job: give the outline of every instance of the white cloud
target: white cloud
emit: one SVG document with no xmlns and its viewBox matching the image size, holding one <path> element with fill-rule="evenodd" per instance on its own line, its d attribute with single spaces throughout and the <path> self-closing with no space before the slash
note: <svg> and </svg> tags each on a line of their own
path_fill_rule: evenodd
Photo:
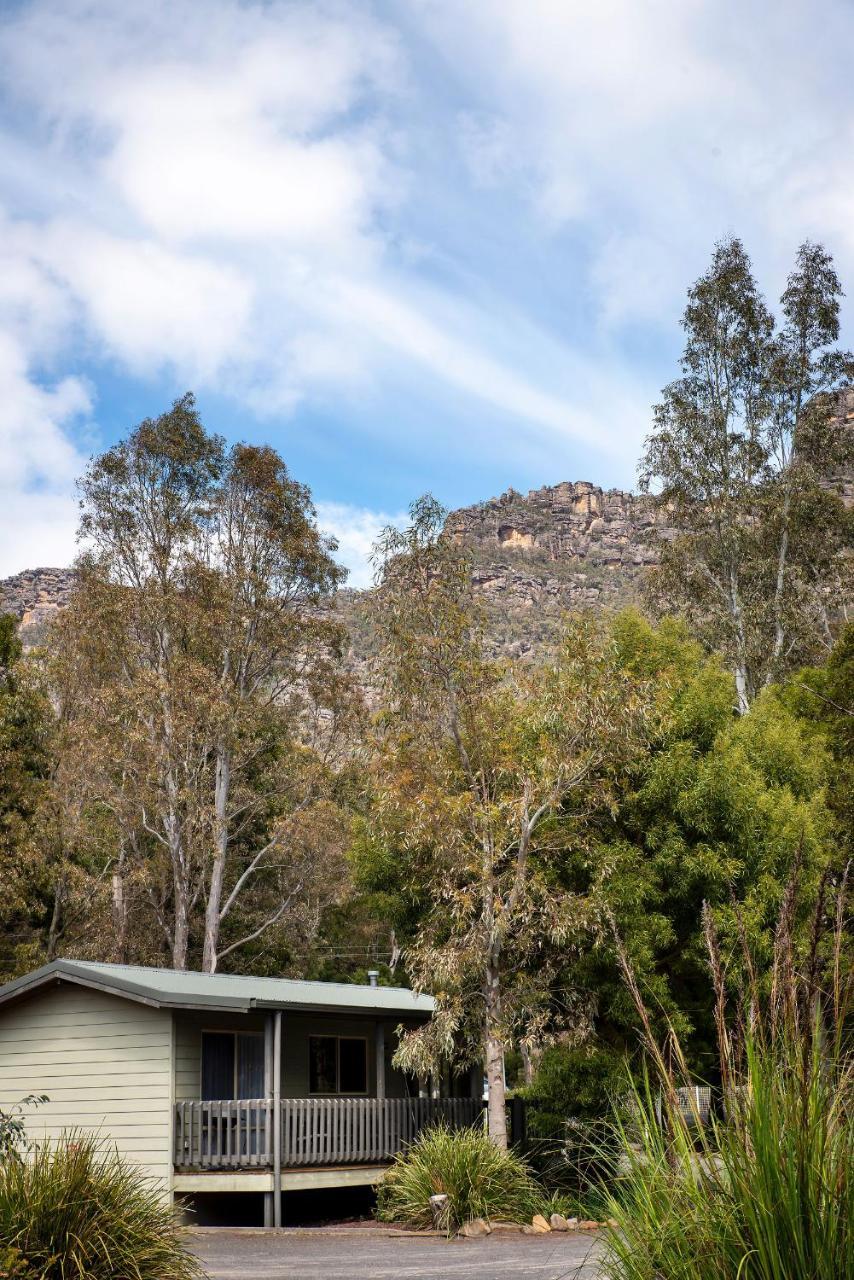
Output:
<svg viewBox="0 0 854 1280">
<path fill-rule="evenodd" d="M 189 253 L 179 254 L 152 241 L 115 237 L 78 224 L 59 222 L 38 235 L 36 252 L 56 277 L 64 282 L 82 309 L 90 331 L 102 348 L 119 357 L 127 368 L 136 373 L 156 372 L 163 364 L 178 368 L 186 381 L 209 381 L 230 361 L 237 362 L 243 353 L 253 286 L 236 268 Z"/>
<path fill-rule="evenodd" d="M 850 152 L 854 117 L 849 60 L 843 53 L 854 36 L 854 16 L 847 0 L 828 0 L 818 22 L 813 7 L 785 0 L 770 9 L 764 0 L 655 0 L 641 5 L 635 0 L 467 0 L 424 0 L 418 7 L 422 33 L 489 108 L 488 125 L 462 132 L 461 147 L 476 182 L 502 179 L 539 214 L 544 234 L 579 229 L 590 249 L 590 278 L 600 306 L 599 322 L 616 327 L 643 318 L 670 323 L 686 284 L 700 271 L 715 239 L 731 231 L 744 235 L 764 267 L 780 279 L 805 234 L 829 239 L 845 270 L 854 269 L 854 189 L 842 157 Z"/>
<path fill-rule="evenodd" d="M 46 493 L 43 519 L 57 530 L 64 518 L 51 507 L 82 462 L 74 425 L 90 411 L 80 369 L 106 358 L 114 374 L 215 390 L 255 416 L 290 414 L 311 397 L 342 406 L 380 406 L 353 447 L 383 437 L 426 458 L 438 438 L 448 466 L 476 462 L 485 445 L 510 466 L 535 455 L 555 467 L 577 441 L 626 463 L 641 441 L 659 377 L 635 348 L 674 333 L 686 284 L 702 270 L 714 238 L 734 229 L 755 245 L 764 278 L 780 280 L 802 236 L 828 239 L 844 273 L 854 269 L 854 187 L 844 161 L 854 139 L 854 100 L 846 51 L 854 25 L 848 0 L 828 0 L 819 24 L 809 6 L 783 0 L 770 13 L 765 0 L 527 0 L 418 0 L 405 14 L 360 0 L 40 0 L 25 0 L 0 14 L 5 121 L 0 137 L 0 329 L 6 345 L 5 437 L 18 453 L 7 466 L 6 495 Z M 346 504 L 336 508 L 345 553 L 364 576 L 365 549 L 383 516 Z M 396 395 L 455 411 L 451 422 L 431 421 L 417 442 L 400 441 L 398 416 L 381 400 Z M 16 507 L 22 520 L 43 511 L 34 501 Z"/>
<path fill-rule="evenodd" d="M 79 514 L 76 502 L 70 492 L 50 493 L 6 489 L 0 484 L 0 503 L 2 507 L 3 535 L 0 545 L 0 578 L 11 576 L 27 568 L 54 567 L 67 567 L 76 553 L 75 537 Z"/>
<path fill-rule="evenodd" d="M 48 390 L 36 384 L 21 347 L 8 335 L 0 332 L 0 506 L 4 531 L 0 544 L 0 577 L 30 566 L 68 563 L 73 555 L 77 514 L 73 491 L 73 481 L 85 462 L 67 434 L 68 427 L 91 410 L 89 388 L 78 378 L 65 378 Z"/>
<path fill-rule="evenodd" d="M 374 545 L 383 529 L 389 526 L 400 526 L 407 521 L 406 513 L 389 514 L 346 504 L 320 501 L 317 505 L 318 524 L 323 532 L 334 537 L 339 545 L 335 558 L 349 570 L 346 586 L 363 589 L 373 583 L 373 568 L 370 557 Z"/>
</svg>

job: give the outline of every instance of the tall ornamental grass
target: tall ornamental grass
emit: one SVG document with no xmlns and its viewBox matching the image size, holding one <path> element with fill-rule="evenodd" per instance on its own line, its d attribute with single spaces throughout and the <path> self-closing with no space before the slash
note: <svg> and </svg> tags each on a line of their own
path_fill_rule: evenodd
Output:
<svg viewBox="0 0 854 1280">
<path fill-rule="evenodd" d="M 448 1195 L 446 1228 L 451 1233 L 475 1218 L 497 1221 L 526 1222 L 541 1208 L 545 1196 L 524 1162 L 514 1151 L 500 1151 L 482 1128 L 453 1130 L 441 1124 L 423 1131 L 407 1149 L 398 1155 L 380 1183 L 378 1194 L 378 1217 L 382 1220 L 400 1223 L 416 1228 L 428 1228 L 434 1226 L 429 1197 L 439 1194 Z"/>
<path fill-rule="evenodd" d="M 145 1178 L 93 1135 L 72 1132 L 55 1142 L 34 1146 L 23 1159 L 13 1155 L 0 1161 L 0 1269 L 20 1280 L 194 1280 L 202 1275 L 198 1262 L 187 1252 L 174 1213 Z"/>
<path fill-rule="evenodd" d="M 846 1035 L 849 982 L 840 970 L 842 907 L 836 911 L 837 933 L 830 954 L 828 990 L 819 981 L 820 930 L 813 929 L 812 954 L 799 966 L 793 953 L 787 903 L 781 916 L 769 995 L 763 1001 L 752 965 L 744 1015 L 730 1027 L 725 1004 L 725 973 L 711 919 L 707 912 L 706 931 L 716 995 L 721 1084 L 719 1112 L 705 1129 L 681 1112 L 675 1090 L 687 1075 L 679 1044 L 672 1040 L 668 1057 L 653 1043 L 644 1011 L 649 1065 L 646 1081 L 635 1087 L 627 1118 L 614 1122 L 624 1173 L 611 1195 L 607 1213 L 620 1225 L 609 1237 L 603 1272 L 613 1280 L 854 1280 L 854 1062 Z M 637 987 L 626 963 L 623 970 L 637 1000 Z M 664 1062 L 676 1060 L 677 1071 L 668 1070 Z"/>
</svg>

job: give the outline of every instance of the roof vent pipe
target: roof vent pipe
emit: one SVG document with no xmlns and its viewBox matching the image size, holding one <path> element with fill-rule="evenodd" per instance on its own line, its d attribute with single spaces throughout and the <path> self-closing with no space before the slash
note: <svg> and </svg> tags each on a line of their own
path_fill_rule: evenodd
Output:
<svg viewBox="0 0 854 1280">
<path fill-rule="evenodd" d="M 367 977 L 368 975 L 369 984 L 372 988 L 376 988 L 378 985 L 379 971 L 373 969 L 368 971 Z"/>
</svg>

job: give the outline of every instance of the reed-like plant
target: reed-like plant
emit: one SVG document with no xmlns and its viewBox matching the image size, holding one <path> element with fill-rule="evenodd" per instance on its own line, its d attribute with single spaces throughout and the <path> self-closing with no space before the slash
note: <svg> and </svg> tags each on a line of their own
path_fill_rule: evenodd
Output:
<svg viewBox="0 0 854 1280">
<path fill-rule="evenodd" d="M 821 983 L 821 924 L 827 880 L 822 885 L 808 956 L 797 964 L 791 939 L 795 875 L 780 912 L 769 995 L 763 1000 L 753 963 L 745 956 L 748 979 L 744 1000 L 732 1021 L 727 1016 L 724 969 L 711 915 L 706 912 L 706 935 L 716 1002 L 721 1080 L 720 1109 L 706 1128 L 686 1117 L 675 1089 L 688 1078 L 685 1063 L 675 1037 L 664 1052 L 652 1039 L 648 1017 L 642 1012 L 648 1055 L 647 1074 L 634 1087 L 628 1117 L 614 1121 L 624 1169 L 617 1194 L 612 1194 L 607 1212 L 620 1226 L 610 1236 L 602 1268 L 612 1280 L 850 1280 L 854 1275 L 854 1067 L 846 1033 L 850 981 L 840 968 L 845 882 L 839 890 L 831 948 L 824 951 L 829 982 Z M 643 1001 L 624 956 L 624 976 L 641 1010 Z"/>
<path fill-rule="evenodd" d="M 524 1161 L 513 1151 L 501 1151 L 490 1139 L 484 1129 L 465 1128 L 454 1131 L 440 1124 L 424 1130 L 404 1152 L 400 1153 L 384 1176 L 378 1190 L 378 1217 L 382 1220 L 402 1223 L 419 1229 L 434 1226 L 430 1197 L 441 1194 L 448 1196 L 446 1220 L 443 1224 L 450 1234 L 475 1218 L 497 1221 L 527 1222 L 544 1204 L 544 1194 Z"/>
<path fill-rule="evenodd" d="M 0 1161 L 0 1257 L 12 1275 L 42 1280 L 194 1280 L 202 1274 L 200 1266 L 186 1248 L 175 1215 L 158 1190 L 136 1169 L 122 1160 L 117 1153 L 91 1134 L 71 1132 L 55 1142 L 33 1145 L 24 1159 L 12 1158 Z"/>
</svg>

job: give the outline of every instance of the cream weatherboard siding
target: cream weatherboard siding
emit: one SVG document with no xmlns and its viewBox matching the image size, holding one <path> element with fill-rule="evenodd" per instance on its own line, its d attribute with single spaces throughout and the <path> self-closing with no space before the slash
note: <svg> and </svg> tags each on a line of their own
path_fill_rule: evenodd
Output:
<svg viewBox="0 0 854 1280">
<path fill-rule="evenodd" d="M 116 1146 L 121 1155 L 158 1181 L 167 1194 L 171 1186 L 171 1129 L 173 1086 L 171 1013 L 70 983 L 0 1008 L 0 1108 L 7 1108 L 28 1095 L 46 1094 L 50 1101 L 25 1113 L 28 1136 L 34 1139 L 53 1138 L 72 1128 L 93 1129 Z"/>
</svg>

